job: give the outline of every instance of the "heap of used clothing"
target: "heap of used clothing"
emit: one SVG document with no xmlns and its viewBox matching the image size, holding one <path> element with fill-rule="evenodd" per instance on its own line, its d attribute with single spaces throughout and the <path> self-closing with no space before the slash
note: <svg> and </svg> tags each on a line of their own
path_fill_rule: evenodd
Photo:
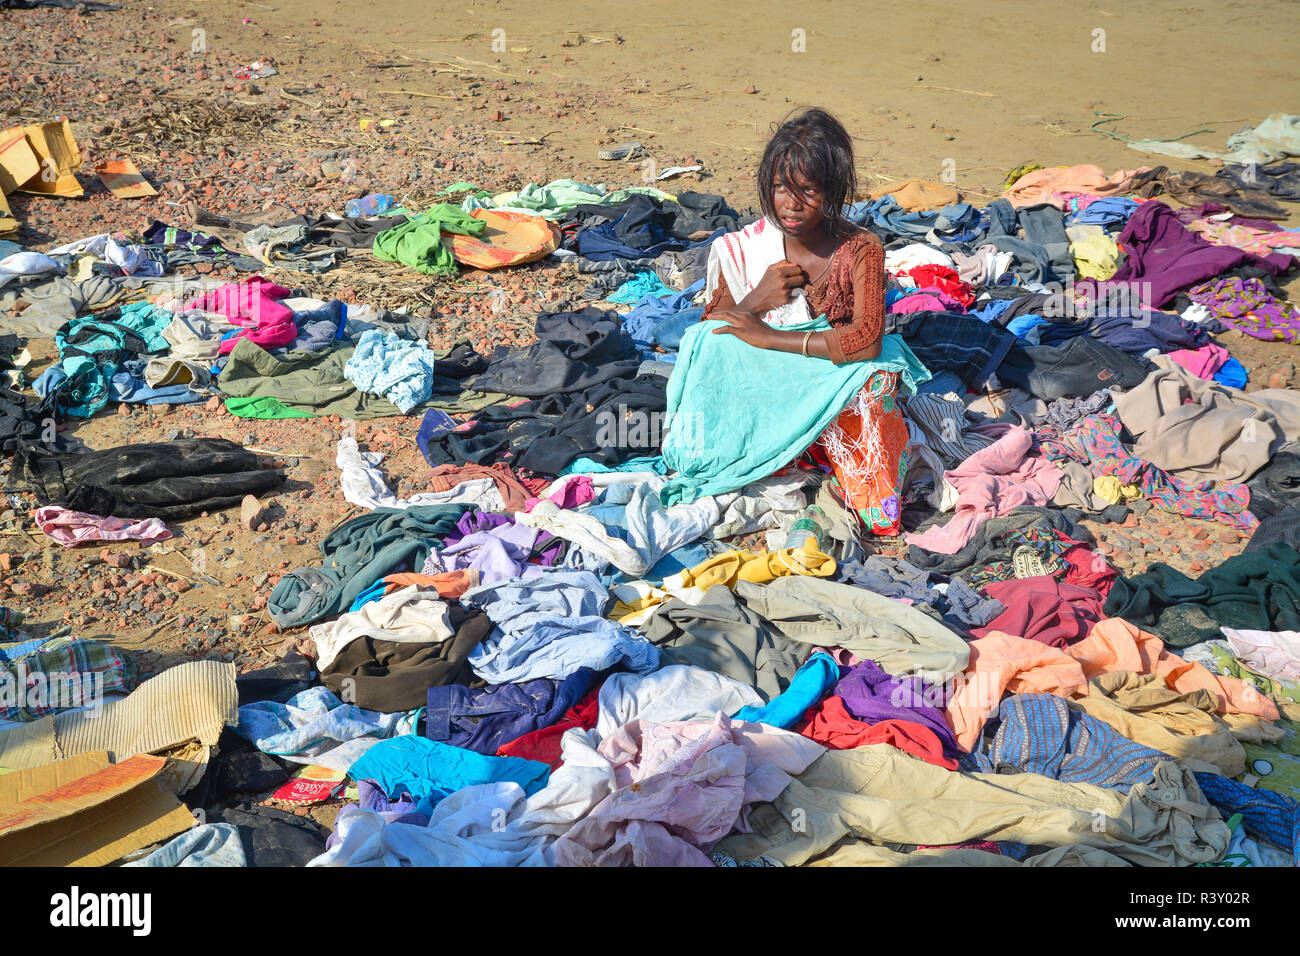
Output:
<svg viewBox="0 0 1300 956">
<path fill-rule="evenodd" d="M 1252 183 L 1291 183 L 1287 169 L 1216 180 L 1214 200 L 1178 210 L 1155 197 L 1192 188 L 1161 169 L 1116 173 L 1085 166 L 1025 171 L 982 210 L 939 183 L 893 183 L 847 211 L 885 244 L 888 350 L 907 377 L 906 552 L 885 557 L 807 447 L 859 385 L 853 369 L 767 352 L 759 402 L 735 402 L 699 369 L 746 362 L 738 338 L 697 335 L 711 240 L 753 220 L 716 195 L 605 190 L 566 180 L 381 220 L 295 223 L 295 231 L 263 230 L 257 254 L 311 268 L 310 238 L 326 236 L 431 273 L 448 268 L 454 236 L 483 243 L 491 213 L 545 219 L 559 257 L 591 277 L 586 298 L 615 305 L 538 314 L 532 345 L 434 353 L 406 317 L 303 299 L 262 277 L 200 286 L 71 322 L 60 333 L 61 363 L 41 394 L 64 414 L 91 414 L 139 361 L 165 386 L 215 390 L 237 415 L 411 416 L 431 490 L 399 499 L 372 453 L 344 434 L 335 452 L 344 497 L 363 511 L 327 533 L 318 559 L 280 577 L 266 603 L 275 624 L 309 634 L 315 653 L 234 679 L 220 737 L 175 792 L 209 821 L 153 848 L 133 865 L 497 866 L 1046 865 L 1296 866 L 1300 857 L 1300 449 L 1300 397 L 1289 389 L 1242 390 L 1250 374 L 1213 335 L 1226 331 L 1297 343 L 1298 316 L 1276 283 L 1295 269 L 1300 237 L 1251 212 Z M 9 485 L 56 502 L 41 518 L 64 539 L 101 531 L 82 511 L 117 516 L 104 533 L 132 534 L 124 520 L 168 515 L 162 493 L 182 481 L 191 500 L 276 479 L 240 450 L 198 439 L 185 455 L 210 463 L 210 484 L 149 470 L 130 448 L 101 453 L 110 473 L 83 466 L 76 453 L 18 443 Z M 1153 509 L 1225 525 L 1250 539 L 1244 552 L 1193 578 L 1161 562 L 1125 577 L 1104 556 L 1083 521 L 1112 522 Z M 112 654 L 31 642 L 0 646 L 0 661 L 49 668 L 73 652 L 88 656 L 128 705 L 171 673 L 141 684 Z M 344 797 L 331 828 L 259 805 L 267 793 L 298 802 Z M 220 241 L 165 228 L 149 247 L 209 257 Z M 25 722 L 62 718 L 34 708 L 0 713 L 0 763 Z M 132 476 L 142 468 L 159 492 L 140 499 Z M 703 435 L 707 454 L 682 451 Z"/>
</svg>

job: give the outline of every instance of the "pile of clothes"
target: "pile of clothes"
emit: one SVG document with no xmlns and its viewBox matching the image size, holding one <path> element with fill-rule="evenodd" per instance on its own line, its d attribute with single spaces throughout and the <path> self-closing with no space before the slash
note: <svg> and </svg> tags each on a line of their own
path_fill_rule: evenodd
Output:
<svg viewBox="0 0 1300 956">
<path fill-rule="evenodd" d="M 764 402 L 728 402 L 724 390 L 693 387 L 710 242 L 754 220 L 715 195 L 603 189 L 568 180 L 370 220 L 318 219 L 251 227 L 240 253 L 213 236 L 158 225 L 136 255 L 120 244 L 86 247 L 120 295 L 102 308 L 82 288 L 62 289 L 75 313 L 55 333 L 61 360 L 34 384 L 44 411 L 84 418 L 111 401 L 219 398 L 238 416 L 409 416 L 433 489 L 404 500 L 392 492 L 378 456 L 345 433 L 335 452 L 343 495 L 360 510 L 320 541 L 320 558 L 278 578 L 265 606 L 280 630 L 305 629 L 315 653 L 247 674 L 174 668 L 138 685 L 127 663 L 96 641 L 27 640 L 4 610 L 0 666 L 50 674 L 79 656 L 107 685 L 120 721 L 172 694 L 203 704 L 197 723 L 106 745 L 79 724 L 76 706 L 0 709 L 0 767 L 36 775 L 46 763 L 36 724 L 66 758 L 105 749 L 115 762 L 169 759 L 139 770 L 207 819 L 124 849 L 134 865 L 492 866 L 1053 865 L 1297 866 L 1300 857 L 1300 447 L 1300 393 L 1284 388 L 1244 389 L 1250 374 L 1214 336 L 1231 329 L 1265 340 L 1300 342 L 1300 315 L 1276 283 L 1296 269 L 1300 235 L 1277 227 L 1276 201 L 1300 201 L 1290 170 L 1259 167 L 1247 182 L 1228 164 L 1203 202 L 1174 208 L 1196 184 L 1150 168 L 1105 175 L 1097 166 L 1019 169 L 1001 198 L 977 209 L 941 183 L 896 183 L 846 210 L 885 244 L 888 349 L 910 355 L 905 550 L 889 553 L 867 538 L 808 445 L 857 388 L 851 368 L 782 374 L 785 352 L 764 355 Z M 300 296 L 262 277 L 151 286 L 150 269 L 198 259 L 315 270 L 333 242 L 433 274 L 455 270 L 455 249 L 483 243 L 493 216 L 545 222 L 545 242 L 517 255 L 572 261 L 596 306 L 538 314 L 532 345 L 431 351 L 419 320 Z M 284 479 L 238 445 L 194 438 L 162 468 L 157 449 L 132 445 L 89 456 L 32 441 L 16 412 L 8 490 L 34 493 L 66 530 L 68 512 L 119 523 L 227 507 Z M 1250 539 L 1244 552 L 1193 578 L 1162 562 L 1121 575 L 1086 527 L 1154 509 L 1220 524 Z M 261 804 L 267 794 L 292 802 L 344 801 L 330 828 Z M 53 255 L 12 265 L 29 287 L 62 279 L 71 264 Z M 710 453 L 676 453 L 692 428 Z"/>
</svg>

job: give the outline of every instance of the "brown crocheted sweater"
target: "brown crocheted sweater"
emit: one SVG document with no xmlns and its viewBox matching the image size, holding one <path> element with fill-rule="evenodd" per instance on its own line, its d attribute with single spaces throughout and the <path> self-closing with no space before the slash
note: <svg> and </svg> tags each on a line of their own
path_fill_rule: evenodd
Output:
<svg viewBox="0 0 1300 956">
<path fill-rule="evenodd" d="M 833 329 L 826 335 L 831 360 L 838 364 L 856 361 L 881 341 L 884 324 L 884 251 L 880 241 L 873 233 L 863 230 L 841 244 L 836 250 L 824 275 L 805 289 L 813 315 L 825 314 Z M 733 309 L 736 304 L 725 282 L 721 282 L 705 309 L 704 319 L 717 310 Z"/>
</svg>

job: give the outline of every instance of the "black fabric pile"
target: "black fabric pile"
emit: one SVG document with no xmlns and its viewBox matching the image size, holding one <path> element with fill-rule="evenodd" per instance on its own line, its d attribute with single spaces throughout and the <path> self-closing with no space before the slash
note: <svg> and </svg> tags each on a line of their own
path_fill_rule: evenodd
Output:
<svg viewBox="0 0 1300 956">
<path fill-rule="evenodd" d="M 624 329 L 617 313 L 593 308 L 585 308 L 574 312 L 540 313 L 535 324 L 536 342 L 522 348 L 498 347 L 490 357 L 486 371 L 467 384 L 473 389 L 532 398 L 549 396 L 555 393 L 585 389 L 616 378 L 631 378 L 641 363 L 634 342 Z"/>
<path fill-rule="evenodd" d="M 4 491 L 34 493 L 40 501 L 91 514 L 129 518 L 181 519 L 238 505 L 246 494 L 259 495 L 279 488 L 286 480 L 280 471 L 267 467 L 267 460 L 226 439 L 198 438 L 120 446 L 102 451 L 77 454 L 52 452 L 28 445 L 18 446 Z"/>
<path fill-rule="evenodd" d="M 634 378 L 617 378 L 582 389 L 540 398 L 515 406 L 499 405 L 485 409 L 466 429 L 448 433 L 429 441 L 427 459 L 431 465 L 504 462 L 517 469 L 554 476 L 580 456 L 611 467 L 635 457 L 657 455 L 662 439 L 662 415 L 666 407 L 666 378 L 648 373 Z"/>
</svg>

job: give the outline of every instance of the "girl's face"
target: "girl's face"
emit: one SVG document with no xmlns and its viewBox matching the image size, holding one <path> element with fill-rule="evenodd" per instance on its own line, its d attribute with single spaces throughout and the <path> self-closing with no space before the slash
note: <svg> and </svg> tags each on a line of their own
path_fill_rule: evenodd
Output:
<svg viewBox="0 0 1300 956">
<path fill-rule="evenodd" d="M 789 180 L 778 174 L 774 183 L 772 199 L 779 227 L 786 233 L 797 238 L 811 235 L 821 228 L 824 220 L 821 210 L 823 196 L 821 189 L 798 172 L 793 172 Z"/>
</svg>

